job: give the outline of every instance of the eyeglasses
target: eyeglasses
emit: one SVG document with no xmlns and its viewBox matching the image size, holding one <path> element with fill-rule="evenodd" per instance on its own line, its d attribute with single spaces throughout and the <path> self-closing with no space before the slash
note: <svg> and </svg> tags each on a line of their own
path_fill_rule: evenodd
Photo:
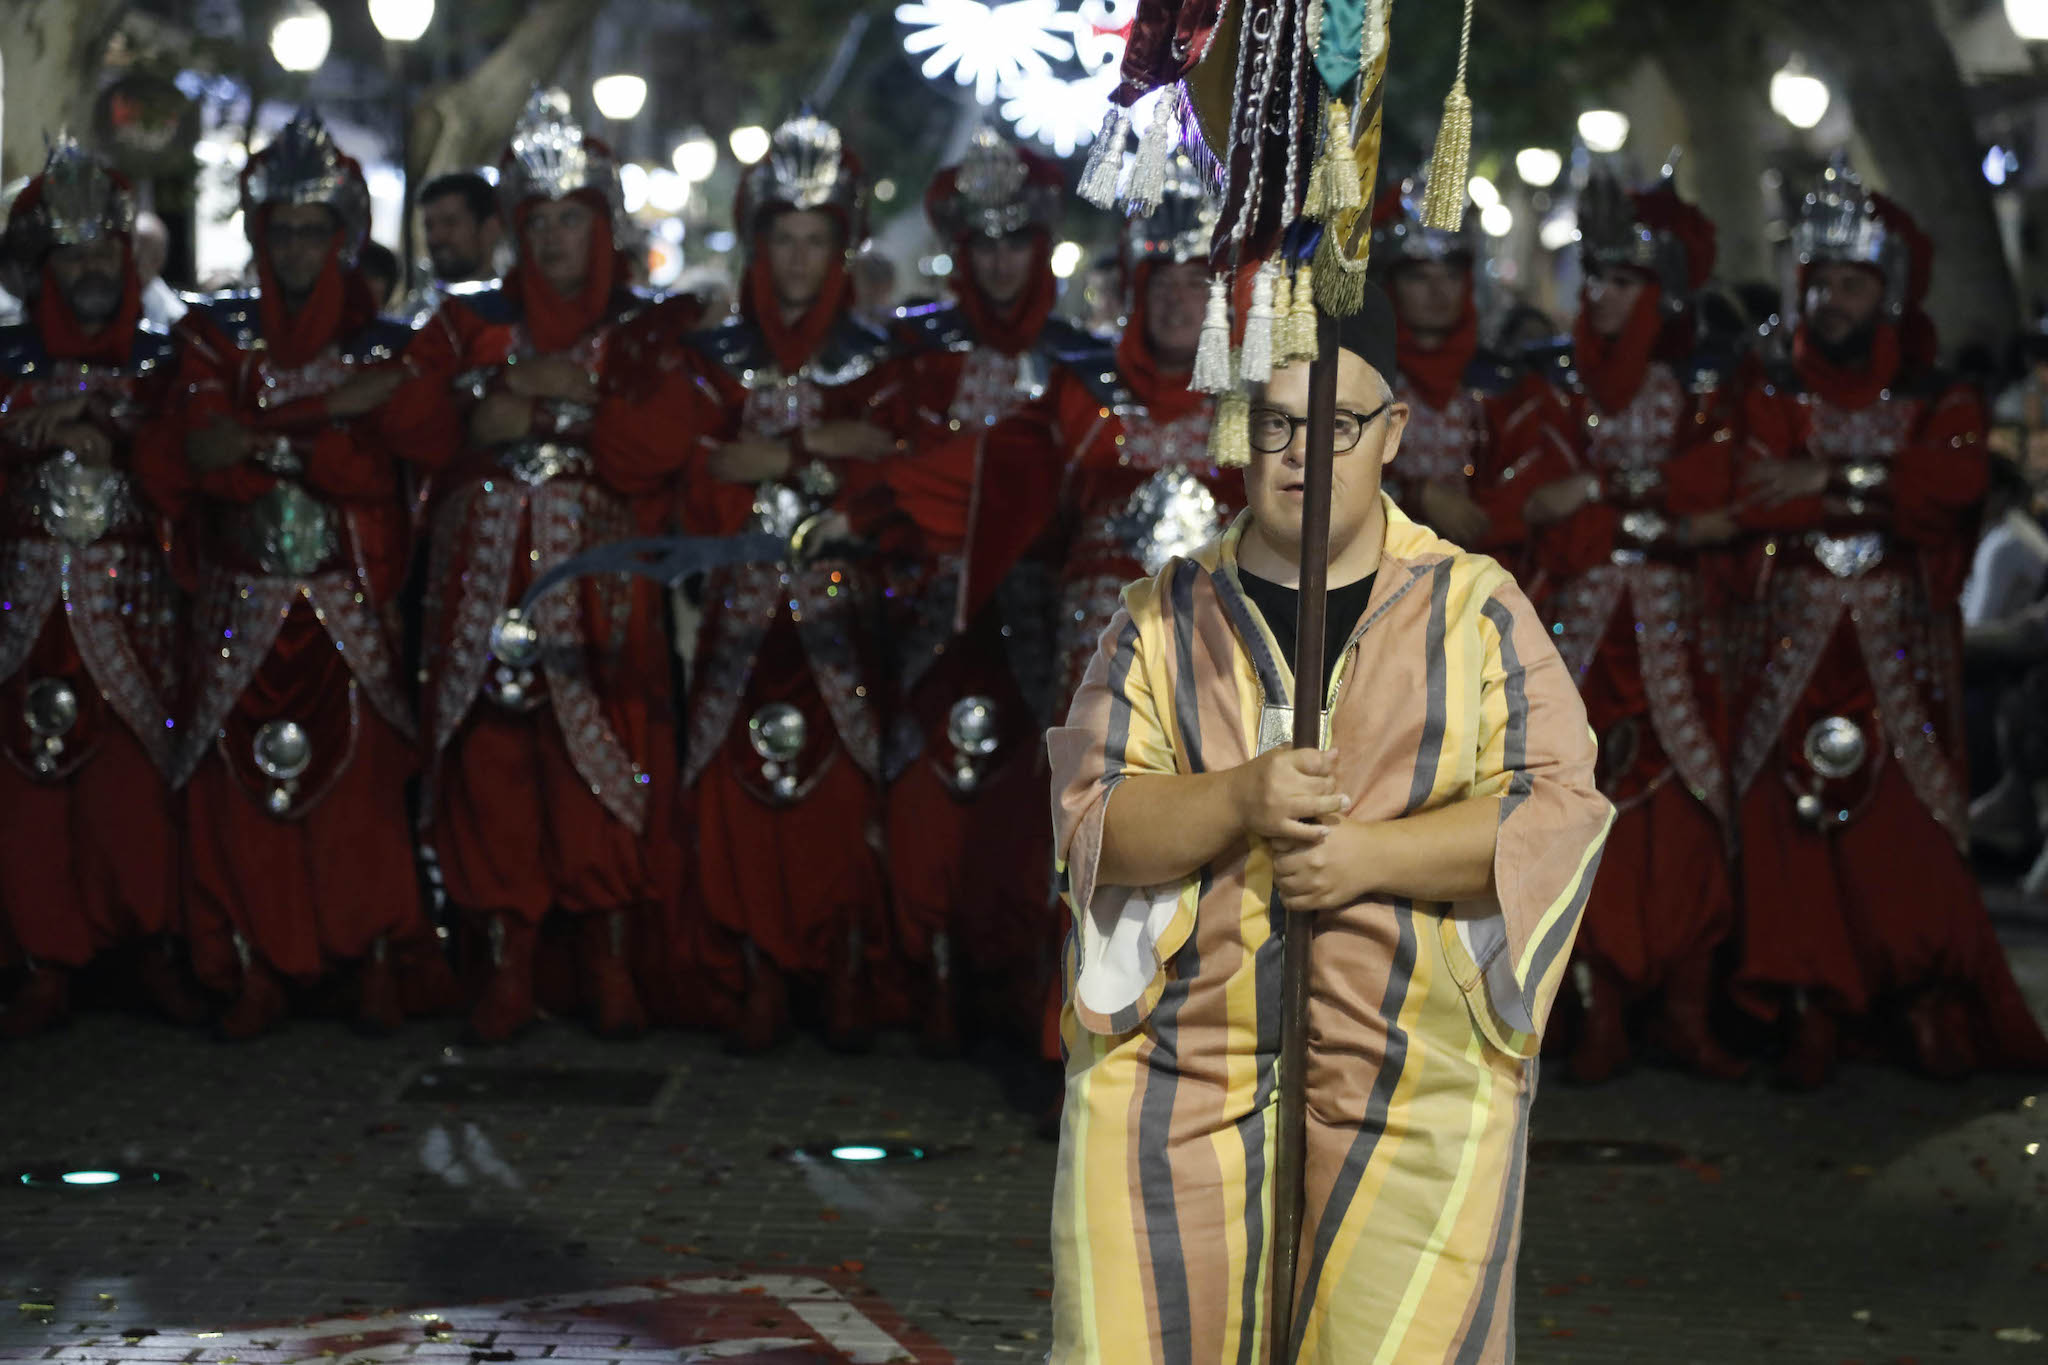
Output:
<svg viewBox="0 0 2048 1365">
<path fill-rule="evenodd" d="M 1270 407 L 1255 407 L 1249 413 L 1249 437 L 1251 446 L 1260 453 L 1276 454 L 1286 450 L 1293 442 L 1296 432 L 1305 429 L 1310 421 L 1307 417 L 1295 416 Z M 1339 409 L 1335 412 L 1333 423 L 1333 454 L 1348 453 L 1359 444 L 1368 425 L 1384 413 L 1391 404 L 1391 399 L 1368 413 Z"/>
</svg>

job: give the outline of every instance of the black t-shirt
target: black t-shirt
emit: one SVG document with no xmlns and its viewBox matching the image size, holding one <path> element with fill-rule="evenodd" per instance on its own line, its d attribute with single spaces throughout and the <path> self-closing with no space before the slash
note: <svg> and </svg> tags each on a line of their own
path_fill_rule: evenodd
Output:
<svg viewBox="0 0 2048 1365">
<path fill-rule="evenodd" d="M 1297 642 L 1299 591 L 1277 584 L 1239 569 L 1239 576 L 1245 591 L 1275 637 L 1287 665 L 1292 669 Z M 1325 622 L 1324 676 L 1328 677 L 1340 653 L 1365 612 L 1376 578 L 1376 572 L 1348 585 L 1328 590 Z"/>
</svg>

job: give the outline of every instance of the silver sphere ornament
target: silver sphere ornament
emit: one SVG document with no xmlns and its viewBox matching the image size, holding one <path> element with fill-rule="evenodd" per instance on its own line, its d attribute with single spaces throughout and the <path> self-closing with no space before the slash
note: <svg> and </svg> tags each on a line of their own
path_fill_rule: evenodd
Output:
<svg viewBox="0 0 2048 1365">
<path fill-rule="evenodd" d="M 36 737 L 47 740 L 67 733 L 78 719 L 78 698 L 72 687 L 64 679 L 44 678 L 32 682 L 28 688 L 25 701 L 25 719 L 30 732 Z"/>
<path fill-rule="evenodd" d="M 748 721 L 750 743 L 760 757 L 772 763 L 788 763 L 801 753 L 807 737 L 807 722 L 802 712 L 792 705 L 778 702 L 764 705 Z"/>
<path fill-rule="evenodd" d="M 514 607 L 500 614 L 489 633 L 492 656 L 516 669 L 529 667 L 538 660 L 541 650 L 541 638 L 538 629 Z"/>
<path fill-rule="evenodd" d="M 1803 793 L 1795 800 L 1795 809 L 1799 818 L 1809 823 L 1817 823 L 1821 818 L 1823 807 L 1820 797 L 1811 793 Z"/>
<path fill-rule="evenodd" d="M 292 782 L 303 774 L 310 765 L 312 754 L 310 737 L 301 725 L 291 720 L 273 720 L 262 725 L 256 732 L 252 747 L 253 759 L 259 770 L 272 779 L 281 782 Z"/>
<path fill-rule="evenodd" d="M 1814 771 L 1830 781 L 1849 777 L 1861 768 L 1867 756 L 1868 746 L 1864 732 L 1852 721 L 1842 716 L 1828 716 L 1816 721 L 1805 734 L 1802 747 L 1804 755 Z"/>
<path fill-rule="evenodd" d="M 962 698 L 949 709 L 947 735 L 955 749 L 966 755 L 985 757 L 995 752 L 999 744 L 997 725 L 998 711 L 995 703 L 988 697 L 975 695 Z"/>
</svg>

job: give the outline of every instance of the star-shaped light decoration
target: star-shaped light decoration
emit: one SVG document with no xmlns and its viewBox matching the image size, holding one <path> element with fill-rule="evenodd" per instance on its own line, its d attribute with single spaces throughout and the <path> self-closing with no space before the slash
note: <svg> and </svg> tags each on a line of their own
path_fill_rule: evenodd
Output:
<svg viewBox="0 0 2048 1365">
<path fill-rule="evenodd" d="M 978 0 L 919 0 L 896 7 L 897 21 L 914 30 L 903 39 L 907 53 L 929 53 L 921 68 L 926 77 L 935 79 L 951 69 L 957 85 L 973 85 L 977 100 L 984 105 L 993 102 L 1001 85 L 1049 75 L 1052 61 L 1067 61 L 1075 55 L 1069 38 L 1075 15 L 1060 12 L 1058 0 L 1005 0 L 993 4 Z"/>
</svg>

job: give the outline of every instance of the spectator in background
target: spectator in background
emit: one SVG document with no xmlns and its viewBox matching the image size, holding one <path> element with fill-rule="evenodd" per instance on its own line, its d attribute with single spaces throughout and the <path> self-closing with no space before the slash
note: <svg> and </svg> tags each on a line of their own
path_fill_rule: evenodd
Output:
<svg viewBox="0 0 2048 1365">
<path fill-rule="evenodd" d="M 457 172 L 436 177 L 422 189 L 419 201 L 421 225 L 435 281 L 442 285 L 491 280 L 499 275 L 494 260 L 503 235 L 495 190 L 483 176 L 474 172 Z"/>
<path fill-rule="evenodd" d="M 141 300 L 145 322 L 167 329 L 185 314 L 187 306 L 177 291 L 164 281 L 162 273 L 168 258 L 169 240 L 167 228 L 161 217 L 145 209 L 137 214 L 132 236 L 132 249 L 136 271 L 141 285 Z"/>
<path fill-rule="evenodd" d="M 852 312 L 855 318 L 875 328 L 886 330 L 892 320 L 897 282 L 897 271 L 893 260 L 878 252 L 869 249 L 855 257 L 849 264 L 854 296 Z"/>
<path fill-rule="evenodd" d="M 364 243 L 358 259 L 358 268 L 370 292 L 378 313 L 383 314 L 391 307 L 400 279 L 400 265 L 397 255 L 390 249 L 374 241 Z"/>
<path fill-rule="evenodd" d="M 1554 341 L 1560 333 L 1555 322 L 1542 308 L 1524 303 L 1512 307 L 1499 327 L 1495 349 L 1501 356 L 1513 358 L 1527 350 Z"/>
</svg>

